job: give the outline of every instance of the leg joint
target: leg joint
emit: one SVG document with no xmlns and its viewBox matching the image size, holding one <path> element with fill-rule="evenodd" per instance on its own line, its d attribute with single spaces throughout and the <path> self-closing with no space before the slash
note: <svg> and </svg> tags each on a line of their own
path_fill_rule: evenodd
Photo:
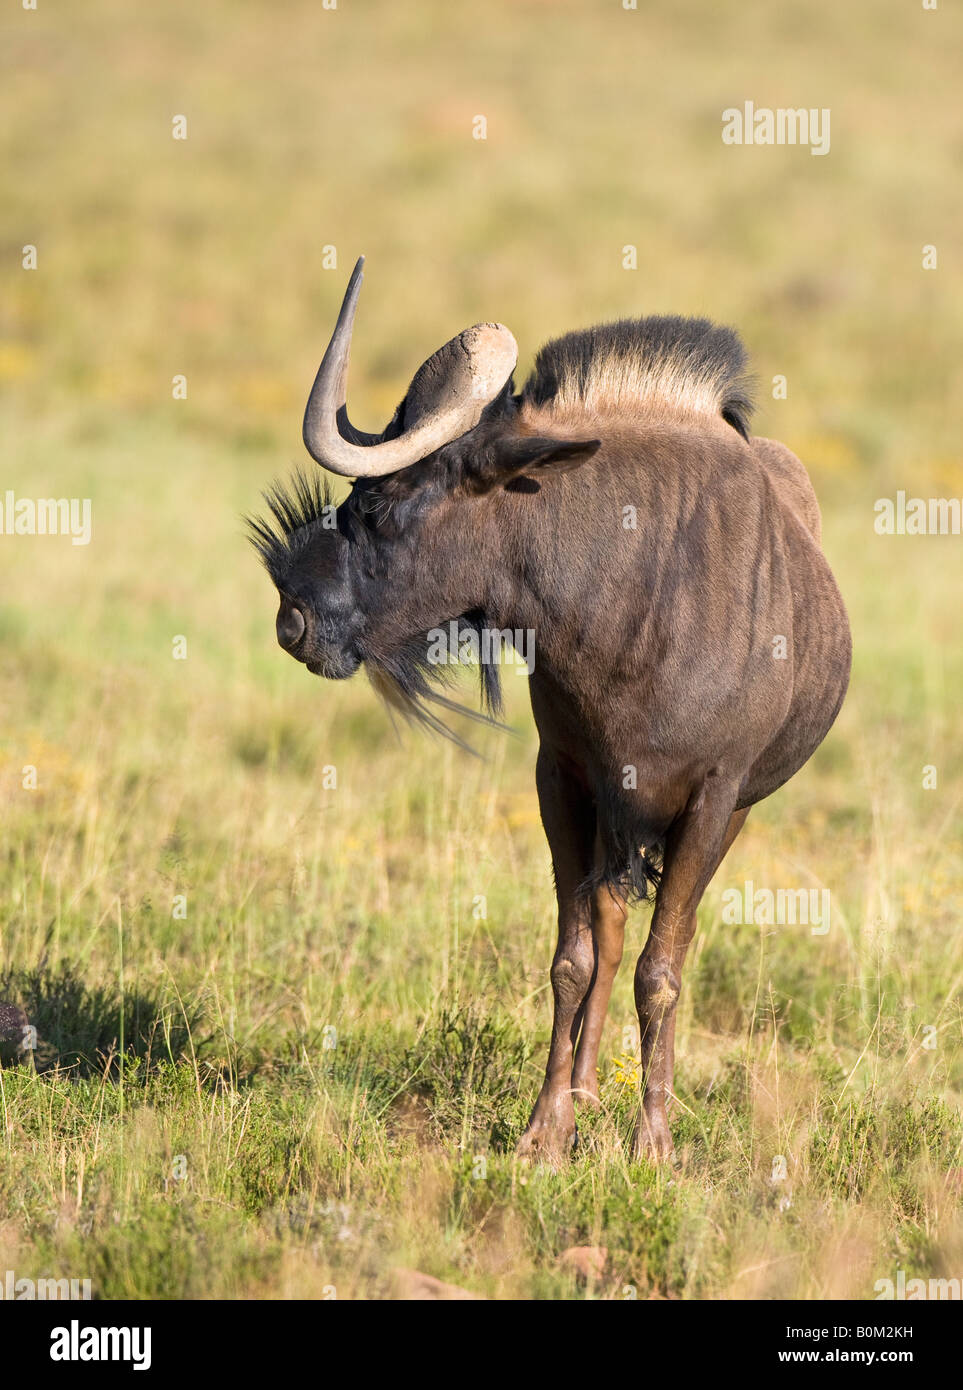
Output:
<svg viewBox="0 0 963 1390">
<path fill-rule="evenodd" d="M 680 994 L 681 984 L 679 976 L 668 961 L 649 958 L 643 952 L 638 961 L 635 974 L 635 994 L 637 1006 L 640 1011 L 666 1011 L 673 1008 Z"/>
<path fill-rule="evenodd" d="M 572 952 L 561 952 L 553 961 L 550 973 L 551 982 L 556 999 L 569 1003 L 580 1005 L 591 982 L 593 970 L 591 958 L 587 960 L 583 954 Z"/>
</svg>

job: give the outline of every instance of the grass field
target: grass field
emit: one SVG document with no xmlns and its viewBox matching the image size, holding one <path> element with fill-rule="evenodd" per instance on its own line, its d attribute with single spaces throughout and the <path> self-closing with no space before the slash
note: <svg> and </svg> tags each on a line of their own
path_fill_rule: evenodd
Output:
<svg viewBox="0 0 963 1390">
<path fill-rule="evenodd" d="M 8 1044 L 0 1080 L 0 1270 L 91 1279 L 96 1297 L 382 1297 L 405 1291 L 411 1268 L 491 1298 L 872 1297 L 879 1278 L 963 1275 L 963 1136 L 960 536 L 877 536 L 872 505 L 881 496 L 963 496 L 958 434 L 963 287 L 953 253 L 963 112 L 950 101 L 961 20 L 949 7 L 721 6 L 701 0 L 632 12 L 610 3 L 355 4 L 175 3 L 143 10 L 92 0 L 82 7 L 8 8 L 1 22 L 0 495 L 91 498 L 92 540 L 0 535 L 0 1000 L 23 1007 L 38 1044 L 26 1057 Z M 496 317 L 513 327 L 526 368 L 541 340 L 595 319 L 639 312 L 704 312 L 743 331 L 760 378 L 758 432 L 783 438 L 809 465 L 824 511 L 825 544 L 850 610 L 856 646 L 852 690 L 835 729 L 806 770 L 753 814 L 704 901 L 680 1005 L 675 1130 L 681 1167 L 657 1171 L 627 1159 L 634 1096 L 632 966 L 647 920 L 635 913 L 603 1047 L 602 1112 L 585 1118 L 578 1155 L 562 1173 L 519 1165 L 512 1152 L 538 1088 L 550 1027 L 554 902 L 533 784 L 535 742 L 523 679 L 506 678 L 514 738 L 483 732 L 479 759 L 393 726 L 364 679 L 322 685 L 276 649 L 273 595 L 239 523 L 265 485 L 301 460 L 300 412 L 351 263 L 364 250 L 369 262 L 353 357 L 352 416 L 369 429 L 385 422 L 419 361 L 466 323 Z M 720 112 L 745 102 L 831 108 L 832 151 L 723 146 Z M 745 883 L 831 890 L 831 929 L 724 924 L 722 894 Z M 579 1244 L 607 1248 L 605 1268 L 586 1279 L 558 1257 Z"/>
</svg>

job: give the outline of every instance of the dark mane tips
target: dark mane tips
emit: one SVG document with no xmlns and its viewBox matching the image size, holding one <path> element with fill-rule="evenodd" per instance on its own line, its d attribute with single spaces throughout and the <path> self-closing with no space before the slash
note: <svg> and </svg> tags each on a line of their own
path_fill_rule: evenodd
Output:
<svg viewBox="0 0 963 1390">
<path fill-rule="evenodd" d="M 676 316 L 654 316 L 640 319 L 626 319 L 578 331 L 552 341 L 541 348 L 522 396 L 534 406 L 566 410 L 630 410 L 634 406 L 658 401 L 679 409 L 702 409 L 719 415 L 743 436 L 748 438 L 752 405 L 747 353 L 736 331 L 705 319 Z"/>
</svg>

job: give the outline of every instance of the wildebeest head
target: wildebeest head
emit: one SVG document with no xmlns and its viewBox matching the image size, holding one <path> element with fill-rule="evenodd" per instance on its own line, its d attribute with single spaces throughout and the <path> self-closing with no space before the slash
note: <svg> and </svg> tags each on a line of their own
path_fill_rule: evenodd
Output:
<svg viewBox="0 0 963 1390">
<path fill-rule="evenodd" d="M 365 663 L 378 690 L 389 702 L 437 728 L 444 727 L 415 702 L 421 697 L 439 698 L 429 681 L 449 673 L 426 668 L 426 632 L 454 619 L 470 627 L 479 625 L 486 572 L 485 535 L 466 525 L 466 509 L 480 496 L 550 467 L 565 469 L 592 455 L 598 440 L 543 438 L 519 429 L 512 377 L 518 350 L 511 332 L 500 324 L 482 322 L 454 337 L 421 366 L 387 428 L 380 434 L 366 434 L 351 425 L 346 408 L 346 379 L 352 327 L 362 281 L 362 257 L 351 276 L 337 324 L 317 374 L 304 415 L 303 438 L 310 455 L 328 472 L 357 479 L 348 497 L 336 508 L 321 476 L 297 475 L 291 485 L 276 485 L 266 496 L 271 517 L 250 521 L 252 538 L 280 594 L 276 628 L 279 645 L 315 674 L 344 679 Z M 497 671 L 482 668 L 483 692 L 490 708 L 498 706 Z"/>
</svg>

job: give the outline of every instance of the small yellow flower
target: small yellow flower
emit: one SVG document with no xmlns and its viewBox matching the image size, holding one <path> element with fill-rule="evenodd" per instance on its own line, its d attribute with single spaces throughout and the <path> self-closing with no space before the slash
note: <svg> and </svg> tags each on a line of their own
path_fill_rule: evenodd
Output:
<svg viewBox="0 0 963 1390">
<path fill-rule="evenodd" d="M 637 1087 L 639 1083 L 639 1062 L 633 1055 L 626 1053 L 612 1059 L 614 1071 L 614 1079 L 620 1084 L 626 1086 Z"/>
</svg>

